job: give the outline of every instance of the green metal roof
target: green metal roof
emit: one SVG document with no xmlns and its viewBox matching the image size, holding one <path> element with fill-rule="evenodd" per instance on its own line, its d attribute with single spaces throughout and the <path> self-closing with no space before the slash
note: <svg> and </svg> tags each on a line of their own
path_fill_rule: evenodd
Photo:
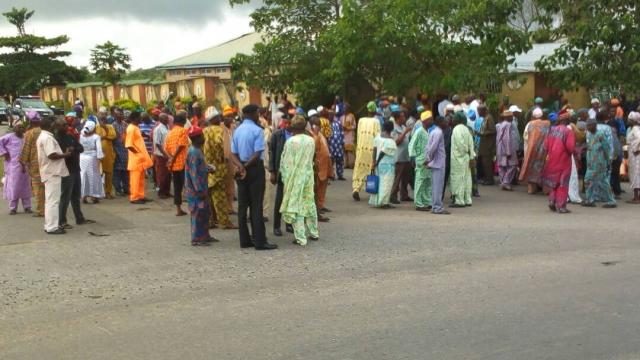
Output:
<svg viewBox="0 0 640 360">
<path fill-rule="evenodd" d="M 123 80 L 118 83 L 118 85 L 129 86 L 133 85 L 146 84 L 150 83 L 150 79 L 134 79 L 132 80 Z"/>
<path fill-rule="evenodd" d="M 206 66 L 229 66 L 231 58 L 238 54 L 245 54 L 249 55 L 253 53 L 253 48 L 255 44 L 261 42 L 261 35 L 255 32 L 243 35 L 237 38 L 210 48 L 182 57 L 159 66 L 157 68 L 161 69 L 196 68 Z"/>
<path fill-rule="evenodd" d="M 102 82 L 87 82 L 83 83 L 70 83 L 66 84 L 66 88 L 76 89 L 79 88 L 91 86 L 101 86 L 106 85 Z"/>
</svg>

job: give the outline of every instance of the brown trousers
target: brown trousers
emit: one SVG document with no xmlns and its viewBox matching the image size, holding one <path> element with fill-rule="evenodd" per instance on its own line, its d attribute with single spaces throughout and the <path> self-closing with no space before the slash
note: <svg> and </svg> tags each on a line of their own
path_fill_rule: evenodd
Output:
<svg viewBox="0 0 640 360">
<path fill-rule="evenodd" d="M 411 162 L 397 162 L 395 165 L 395 176 L 393 185 L 391 193 L 391 198 L 399 200 L 407 199 L 409 197 L 408 190 L 408 186 L 410 185 L 411 171 Z M 400 193 L 400 197 L 398 199 L 398 192 Z"/>
</svg>

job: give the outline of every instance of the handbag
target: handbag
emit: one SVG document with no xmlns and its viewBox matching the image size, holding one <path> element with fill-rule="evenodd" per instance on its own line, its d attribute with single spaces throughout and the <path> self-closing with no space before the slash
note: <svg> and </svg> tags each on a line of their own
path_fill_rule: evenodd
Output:
<svg viewBox="0 0 640 360">
<path fill-rule="evenodd" d="M 370 194 L 378 194 L 379 188 L 379 176 L 375 174 L 373 170 L 372 170 L 371 174 L 367 176 L 366 181 L 365 191 Z M 382 156 L 379 157 L 376 163 L 376 167 L 377 167 L 382 159 L 385 155 L 386 154 L 382 153 Z"/>
<path fill-rule="evenodd" d="M 366 180 L 366 184 L 365 191 L 370 194 L 378 194 L 379 186 L 379 177 L 373 173 L 373 170 L 371 174 L 367 176 Z"/>
</svg>

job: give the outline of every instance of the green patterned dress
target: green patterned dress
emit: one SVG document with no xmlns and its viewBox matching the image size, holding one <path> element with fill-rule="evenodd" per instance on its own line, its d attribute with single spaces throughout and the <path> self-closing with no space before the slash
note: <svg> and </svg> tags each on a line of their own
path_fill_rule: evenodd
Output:
<svg viewBox="0 0 640 360">
<path fill-rule="evenodd" d="M 317 213 L 314 192 L 314 166 L 315 142 L 313 138 L 303 133 L 292 137 L 286 141 L 281 157 L 280 170 L 284 187 L 284 196 L 280 210 L 283 220 L 293 226 L 295 239 L 301 245 L 307 245 L 307 235 L 313 238 L 318 238 Z"/>
</svg>

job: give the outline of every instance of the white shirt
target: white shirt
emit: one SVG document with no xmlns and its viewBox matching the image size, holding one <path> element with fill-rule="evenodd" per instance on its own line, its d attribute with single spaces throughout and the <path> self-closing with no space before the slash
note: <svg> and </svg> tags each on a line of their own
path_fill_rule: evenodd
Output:
<svg viewBox="0 0 640 360">
<path fill-rule="evenodd" d="M 160 157 L 164 157 L 164 155 L 159 149 L 158 151 L 158 146 L 164 148 L 166 138 L 169 131 L 167 126 L 163 123 L 159 123 L 153 131 L 153 154 Z"/>
<path fill-rule="evenodd" d="M 54 137 L 53 134 L 48 131 L 42 130 L 36 142 L 38 157 L 39 169 L 42 182 L 46 182 L 54 177 L 64 177 L 69 176 L 64 157 L 56 160 L 49 159 L 49 155 L 56 153 L 61 154 L 63 153 L 57 141 Z"/>
<path fill-rule="evenodd" d="M 591 108 L 588 110 L 589 118 L 592 119 L 596 119 L 597 113 L 597 111 L 595 109 Z"/>
</svg>

